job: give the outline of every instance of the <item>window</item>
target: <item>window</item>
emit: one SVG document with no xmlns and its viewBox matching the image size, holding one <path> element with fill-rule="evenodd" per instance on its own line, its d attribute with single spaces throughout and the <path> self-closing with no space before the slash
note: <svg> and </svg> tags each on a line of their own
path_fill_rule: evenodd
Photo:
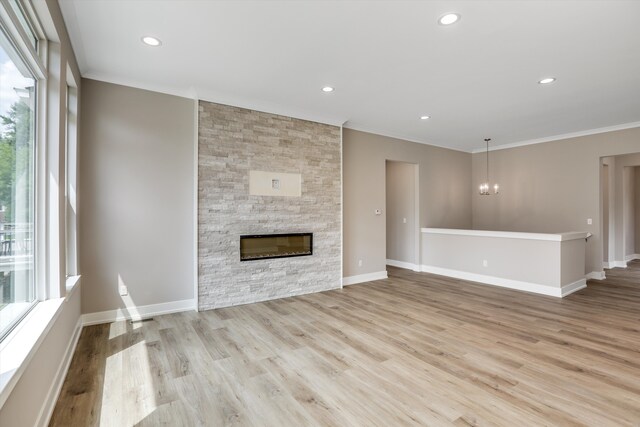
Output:
<svg viewBox="0 0 640 427">
<path fill-rule="evenodd" d="M 35 120 L 36 80 L 4 34 L 0 31 L 0 340 L 23 317 L 36 301 L 34 260 L 35 244 L 34 240 L 35 190 Z"/>
<path fill-rule="evenodd" d="M 38 44 L 38 39 L 35 31 L 33 27 L 27 18 L 28 14 L 24 9 L 24 4 L 16 0 L 9 0 L 9 3 L 15 14 L 17 18 L 20 25 L 24 31 L 26 35 L 28 41 L 33 48 L 37 50 Z"/>
</svg>

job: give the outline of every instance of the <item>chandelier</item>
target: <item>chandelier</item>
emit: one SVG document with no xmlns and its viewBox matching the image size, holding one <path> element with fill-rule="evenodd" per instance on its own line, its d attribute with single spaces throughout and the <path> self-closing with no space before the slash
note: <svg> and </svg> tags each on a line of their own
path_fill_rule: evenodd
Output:
<svg viewBox="0 0 640 427">
<path fill-rule="evenodd" d="M 484 140 L 486 144 L 486 181 L 479 186 L 479 195 L 491 195 L 490 189 L 489 172 L 489 141 L 491 141 L 491 138 L 485 138 Z M 493 193 L 498 195 L 499 191 L 499 186 L 496 182 L 493 186 Z"/>
</svg>

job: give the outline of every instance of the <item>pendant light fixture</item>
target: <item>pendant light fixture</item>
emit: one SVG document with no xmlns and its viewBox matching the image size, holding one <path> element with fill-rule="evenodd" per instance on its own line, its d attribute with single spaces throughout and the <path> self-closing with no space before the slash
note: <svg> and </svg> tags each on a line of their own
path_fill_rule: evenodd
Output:
<svg viewBox="0 0 640 427">
<path fill-rule="evenodd" d="M 491 138 L 485 138 L 484 140 L 486 144 L 486 181 L 479 186 L 479 195 L 491 195 L 490 189 L 489 178 L 489 143 L 491 140 Z M 499 194 L 499 186 L 496 182 L 493 186 L 493 190 L 494 194 Z"/>
</svg>

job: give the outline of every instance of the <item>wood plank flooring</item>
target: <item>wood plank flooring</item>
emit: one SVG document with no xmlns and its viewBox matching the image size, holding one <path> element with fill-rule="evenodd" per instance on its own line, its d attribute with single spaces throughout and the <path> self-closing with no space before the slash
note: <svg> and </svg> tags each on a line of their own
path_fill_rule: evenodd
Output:
<svg viewBox="0 0 640 427">
<path fill-rule="evenodd" d="M 640 426 L 640 261 L 634 261 L 628 269 L 608 270 L 606 281 L 590 281 L 588 288 L 561 300 L 389 267 L 390 278 L 329 292 L 198 313 L 190 312 L 157 317 L 152 321 L 135 323 L 121 322 L 84 328 L 51 422 L 52 426 L 227 426 L 396 426 L 407 425 L 454 426 Z"/>
</svg>

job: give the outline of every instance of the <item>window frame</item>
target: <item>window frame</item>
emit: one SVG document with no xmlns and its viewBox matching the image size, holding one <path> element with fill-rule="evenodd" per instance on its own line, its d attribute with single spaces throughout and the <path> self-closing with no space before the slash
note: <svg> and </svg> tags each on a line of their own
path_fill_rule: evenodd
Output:
<svg viewBox="0 0 640 427">
<path fill-rule="evenodd" d="M 69 64 L 67 64 L 65 103 L 66 108 L 65 121 L 65 145 L 64 149 L 65 167 L 65 193 L 64 197 L 65 209 L 65 275 L 67 279 L 78 275 L 78 234 L 77 225 L 78 205 L 77 201 L 78 151 L 78 109 L 79 105 L 78 88 Z"/>
<path fill-rule="evenodd" d="M 27 36 L 26 40 L 30 43 L 35 50 L 38 51 L 39 47 L 38 45 L 40 41 L 36 27 L 33 22 L 35 19 L 35 14 L 33 14 L 33 10 L 30 6 L 31 4 L 22 0 L 4 0 L 8 2 L 10 7 L 14 7 L 18 9 L 17 12 L 14 8 L 14 13 L 18 19 L 22 28 L 25 32 Z M 21 15 L 23 19 L 19 19 Z M 24 29 L 26 25 L 27 29 Z"/>
<path fill-rule="evenodd" d="M 47 299 L 48 294 L 46 283 L 43 278 L 46 266 L 46 253 L 43 249 L 46 230 L 42 228 L 40 223 L 47 213 L 43 208 L 41 193 L 46 192 L 46 186 L 42 187 L 42 179 L 43 171 L 41 167 L 45 142 L 46 128 L 46 113 L 45 102 L 47 90 L 47 72 L 46 68 L 47 48 L 48 44 L 42 26 L 35 13 L 30 2 L 22 0 L 17 0 L 18 5 L 22 12 L 24 18 L 36 37 L 36 47 L 30 41 L 31 37 L 24 29 L 22 24 L 13 7 L 8 3 L 0 2 L 0 30 L 13 49 L 9 54 L 17 54 L 16 67 L 24 67 L 33 77 L 35 86 L 34 105 L 33 194 L 33 206 L 34 212 L 33 237 L 34 299 L 28 308 L 19 316 L 14 319 L 4 331 L 0 331 L 0 343 L 8 336 L 33 309 L 39 302 Z"/>
<path fill-rule="evenodd" d="M 46 50 L 46 39 L 41 25 L 29 3 L 22 0 L 17 0 L 23 11 L 24 17 L 34 32 L 37 39 L 36 48 L 29 42 L 30 36 L 27 34 L 13 8 L 8 4 L 0 1 L 0 28 L 13 46 L 23 62 L 34 76 L 34 79 L 38 81 L 46 79 L 47 75 L 45 63 L 46 55 L 42 52 Z"/>
</svg>

